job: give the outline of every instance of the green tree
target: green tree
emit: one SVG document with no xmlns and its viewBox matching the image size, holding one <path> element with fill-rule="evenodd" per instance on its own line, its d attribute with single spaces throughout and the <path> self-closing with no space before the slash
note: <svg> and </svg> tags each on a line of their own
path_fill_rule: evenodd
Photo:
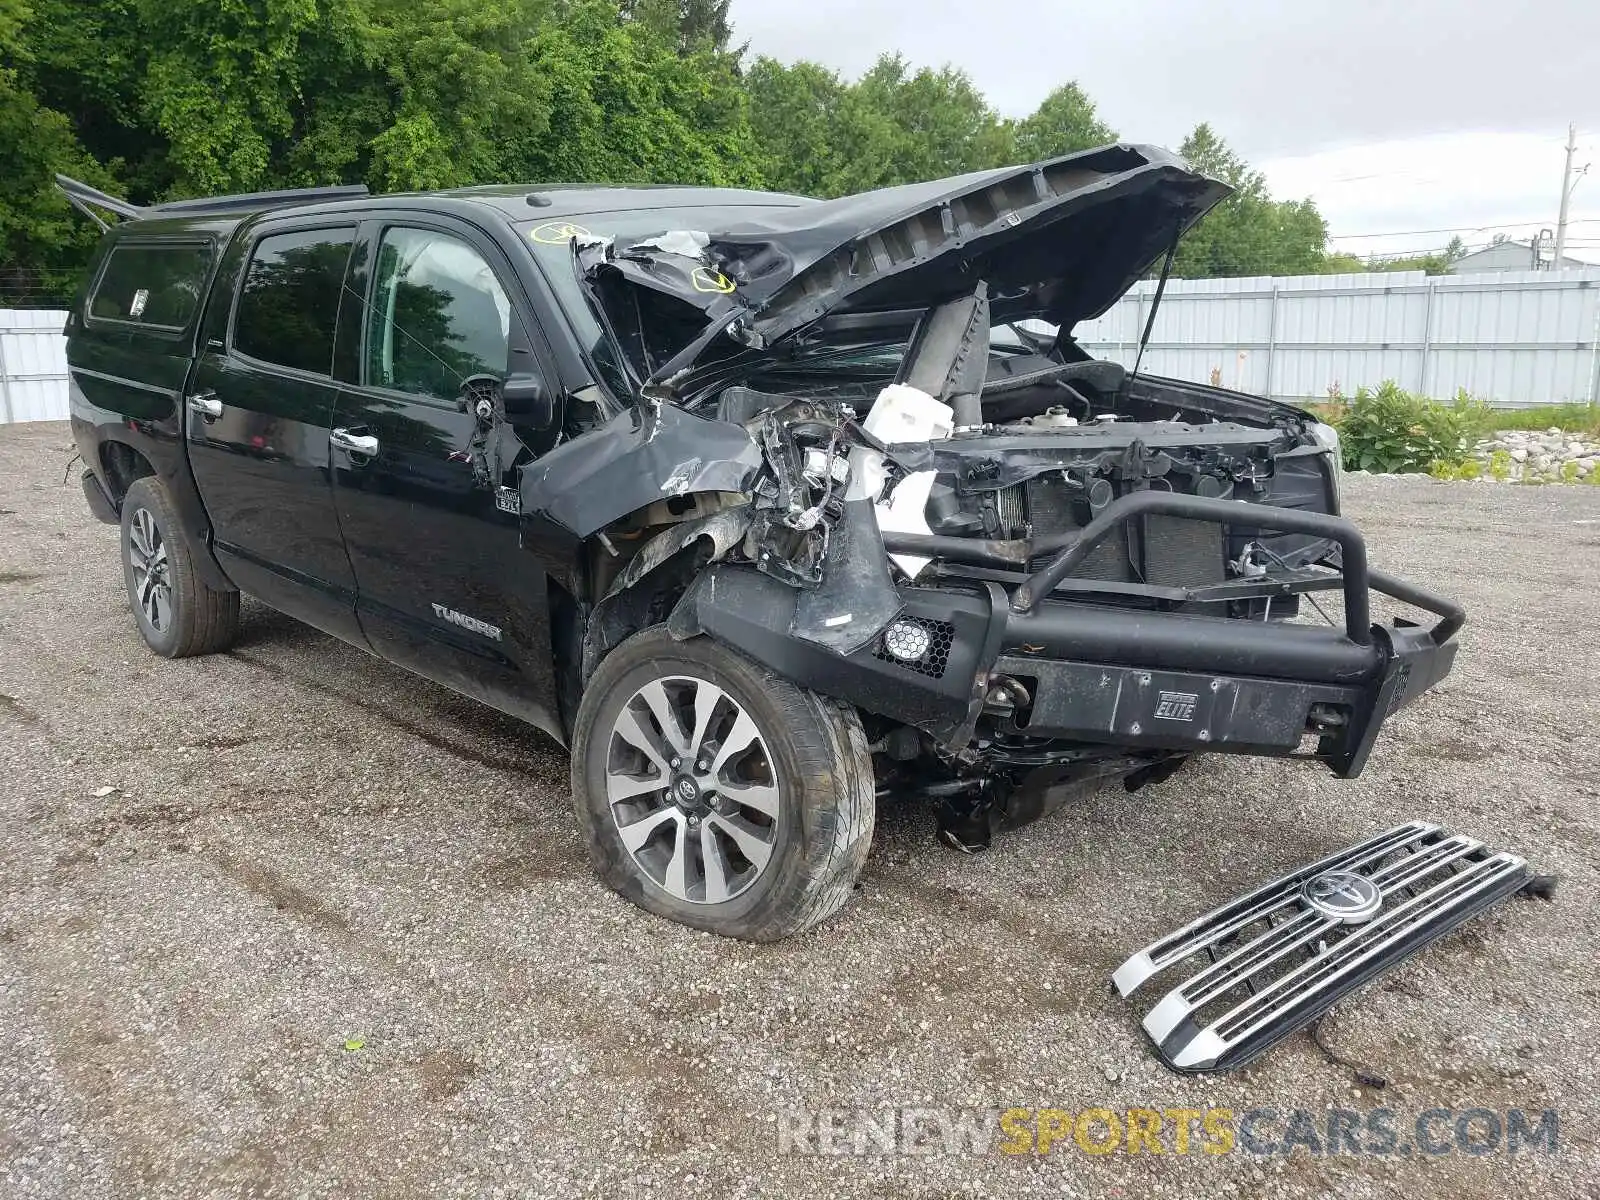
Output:
<svg viewBox="0 0 1600 1200">
<path fill-rule="evenodd" d="M 859 101 L 887 118 L 893 130 L 889 159 L 880 165 L 884 183 L 900 183 L 941 177 L 1004 164 L 1016 158 L 1015 134 L 1009 124 L 1002 121 L 965 73 L 947 64 L 937 70 L 925 67 L 913 72 L 902 55 L 883 55 L 856 85 Z M 869 175 L 877 173 L 877 164 L 861 161 L 856 168 Z"/>
<path fill-rule="evenodd" d="M 286 142 L 295 131 L 296 111 L 307 84 L 304 54 L 321 35 L 332 5 L 310 0 L 255 0 L 251 3 L 206 3 L 193 0 L 143 0 L 140 6 L 141 34 L 152 48 L 144 79 L 142 106 L 148 124 L 165 138 L 172 190 L 178 193 L 211 194 L 258 189 L 270 181 L 275 144 Z"/>
<path fill-rule="evenodd" d="M 341 62 L 361 103 L 352 121 L 345 98 L 351 86 L 334 90 L 329 100 L 335 111 L 315 110 L 315 129 L 326 132 L 331 156 L 344 157 L 354 142 L 354 163 L 372 187 L 388 190 L 418 190 L 515 179 L 549 133 L 551 85 L 529 48 L 549 25 L 548 6 L 540 0 L 367 0 L 369 5 L 355 29 L 361 55 Z M 364 162 L 358 146 L 365 135 L 370 156 Z"/>
<path fill-rule="evenodd" d="M 621 0 L 619 10 L 623 20 L 640 22 L 656 33 L 676 43 L 680 51 L 687 54 L 699 51 L 729 52 L 732 32 L 729 16 L 731 0 Z"/>
<path fill-rule="evenodd" d="M 72 174 L 104 186 L 112 182 L 81 146 L 66 116 L 43 105 L 28 84 L 33 61 L 27 41 L 39 14 L 17 0 L 0 0 L 0 302 L 60 303 L 75 283 L 79 266 L 89 258 L 97 233 L 71 209 L 52 181 L 57 172 Z"/>
<path fill-rule="evenodd" d="M 1021 121 L 1001 118 L 965 73 L 951 65 L 915 68 L 899 55 L 884 55 L 860 79 L 848 80 L 813 62 L 743 61 L 725 0 L 0 0 L 0 267 L 10 279 L 70 279 L 93 249 L 94 229 L 73 215 L 50 181 L 56 170 L 77 175 L 140 203 L 205 193 L 354 182 L 382 190 L 426 189 L 498 181 L 672 182 L 757 186 L 828 197 L 1055 156 L 1115 139 L 1080 86 L 1066 81 Z M 1239 192 L 1194 230 L 1179 250 L 1177 270 L 1188 275 L 1309 271 L 1350 264 L 1325 254 L 1326 228 L 1310 200 L 1276 201 L 1261 178 L 1204 125 L 1183 146 L 1197 166 L 1230 180 Z"/>
<path fill-rule="evenodd" d="M 860 80 L 851 83 L 816 63 L 783 64 L 759 57 L 745 76 L 763 173 L 772 187 L 811 195 L 834 196 L 1005 165 L 1020 159 L 1015 126 L 997 115 L 966 74 L 952 67 L 912 69 L 902 56 L 885 54 Z"/>
<path fill-rule="evenodd" d="M 1172 272 L 1179 277 L 1217 277 L 1321 273 L 1326 260 L 1327 225 L 1312 200 L 1273 201 L 1263 175 L 1238 156 L 1207 124 L 1201 124 L 1186 138 L 1179 151 L 1194 168 L 1228 183 L 1236 190 L 1187 233 L 1179 245 Z"/>
<path fill-rule="evenodd" d="M 761 182 L 748 99 L 728 58 L 707 49 L 681 54 L 676 43 L 645 22 L 618 22 L 615 5 L 599 0 L 574 5 L 559 21 L 548 23 L 525 46 L 530 71 L 543 77 L 548 87 L 549 125 L 541 137 L 524 145 L 518 177 L 533 180 L 672 182 L 712 185 L 755 185 Z"/>
<path fill-rule="evenodd" d="M 1118 133 L 1098 119 L 1094 104 L 1075 81 L 1056 88 L 1032 114 L 1017 124 L 1015 138 L 1017 153 L 1023 161 L 1038 161 L 1117 141 Z"/>
<path fill-rule="evenodd" d="M 761 173 L 771 187 L 803 195 L 828 196 L 840 194 L 838 180 L 842 172 L 848 87 L 837 74 L 818 64 L 802 61 L 789 66 L 765 56 L 756 58 L 743 79 L 749 97 L 753 130 Z"/>
<path fill-rule="evenodd" d="M 1364 267 L 1359 269 L 1381 272 L 1422 271 L 1429 275 L 1441 275 L 1448 274 L 1453 265 L 1468 252 L 1460 236 L 1454 236 L 1442 250 L 1419 254 L 1380 256 L 1376 255 L 1369 257 Z"/>
</svg>

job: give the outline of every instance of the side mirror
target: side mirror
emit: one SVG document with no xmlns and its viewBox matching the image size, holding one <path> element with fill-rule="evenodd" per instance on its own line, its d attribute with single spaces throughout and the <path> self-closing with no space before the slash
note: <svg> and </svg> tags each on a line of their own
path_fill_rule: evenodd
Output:
<svg viewBox="0 0 1600 1200">
<path fill-rule="evenodd" d="M 502 406 L 507 420 L 512 423 L 542 428 L 548 427 L 554 420 L 554 404 L 540 380 L 530 375 L 512 374 L 505 379 L 501 385 Z"/>
</svg>

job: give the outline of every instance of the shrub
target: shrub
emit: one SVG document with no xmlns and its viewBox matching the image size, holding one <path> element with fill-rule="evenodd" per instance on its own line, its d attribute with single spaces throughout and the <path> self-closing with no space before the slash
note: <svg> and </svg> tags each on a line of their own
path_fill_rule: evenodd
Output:
<svg viewBox="0 0 1600 1200">
<path fill-rule="evenodd" d="M 1470 440 L 1482 425 L 1484 408 L 1462 391 L 1450 406 L 1410 394 L 1389 380 L 1375 390 L 1359 388 L 1340 424 L 1345 469 L 1397 473 L 1426 471 L 1436 462 L 1455 468 L 1464 460 Z"/>
<path fill-rule="evenodd" d="M 1489 473 L 1496 482 L 1504 482 L 1509 478 L 1513 461 L 1509 453 L 1503 450 L 1496 450 L 1489 457 Z"/>
</svg>

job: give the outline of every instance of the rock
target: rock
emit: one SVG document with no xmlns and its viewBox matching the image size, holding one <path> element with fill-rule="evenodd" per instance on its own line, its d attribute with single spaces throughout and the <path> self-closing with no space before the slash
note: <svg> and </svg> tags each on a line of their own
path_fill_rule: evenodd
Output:
<svg viewBox="0 0 1600 1200">
<path fill-rule="evenodd" d="M 1570 459 L 1575 459 L 1583 456 L 1585 449 L 1583 443 L 1577 441 L 1573 441 L 1566 444 L 1566 457 Z"/>
<path fill-rule="evenodd" d="M 1526 447 L 1518 446 L 1509 451 L 1510 456 L 1514 462 L 1522 463 L 1526 461 L 1528 457 L 1528 451 Z"/>
<path fill-rule="evenodd" d="M 1563 431 L 1558 427 L 1550 427 L 1545 431 L 1546 435 L 1560 435 Z"/>
<path fill-rule="evenodd" d="M 1593 456 L 1584 456 L 1576 460 L 1580 472 L 1587 474 L 1593 472 L 1600 463 L 1600 459 Z"/>
</svg>

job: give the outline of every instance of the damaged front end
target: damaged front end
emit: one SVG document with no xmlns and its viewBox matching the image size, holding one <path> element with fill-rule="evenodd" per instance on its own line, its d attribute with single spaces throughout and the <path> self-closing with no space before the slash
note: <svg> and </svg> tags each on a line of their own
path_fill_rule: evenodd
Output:
<svg viewBox="0 0 1600 1200">
<path fill-rule="evenodd" d="M 1382 722 L 1450 670 L 1463 614 L 1456 605 L 1368 568 L 1361 533 L 1338 513 L 1337 439 L 1307 413 L 1217 388 L 1145 377 L 1083 354 L 1070 339 L 1071 325 L 1104 309 L 1227 190 L 1157 151 L 1119 146 L 1050 163 L 816 205 L 723 231 L 666 233 L 626 245 L 596 239 L 573 248 L 593 308 L 637 387 L 634 409 L 523 470 L 521 506 L 602 545 L 584 651 L 585 670 L 640 624 L 667 621 L 675 636 L 709 635 L 803 686 L 857 707 L 873 736 L 882 785 L 940 797 L 944 837 L 965 850 L 1108 779 L 1143 787 L 1203 751 L 1314 757 L 1346 777 L 1362 770 Z M 1372 590 L 1432 612 L 1434 625 L 1370 622 Z M 1326 623 L 1299 623 L 1302 600 Z"/>
</svg>

